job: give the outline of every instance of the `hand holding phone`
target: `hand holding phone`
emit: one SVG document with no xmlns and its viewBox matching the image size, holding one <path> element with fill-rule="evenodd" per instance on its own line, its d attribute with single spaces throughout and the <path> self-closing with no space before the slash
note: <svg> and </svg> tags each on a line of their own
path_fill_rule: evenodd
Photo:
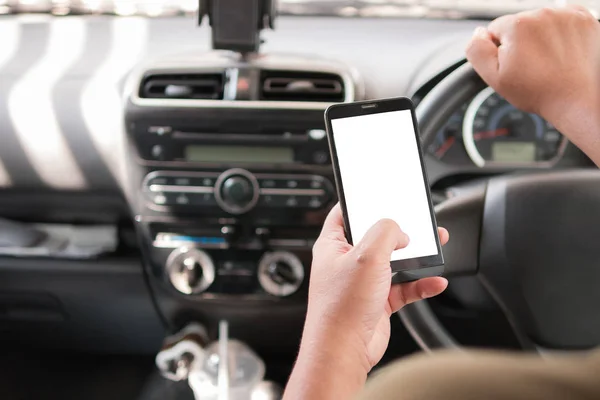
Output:
<svg viewBox="0 0 600 400">
<path fill-rule="evenodd" d="M 396 282 L 415 280 L 423 277 L 442 275 L 444 262 L 427 177 L 424 166 L 413 103 L 407 97 L 382 100 L 333 105 L 325 113 L 326 124 L 338 195 L 343 213 L 346 236 L 350 244 L 359 242 L 367 231 L 378 221 L 385 218 L 394 220 L 410 238 L 408 246 L 392 253 L 390 262 L 392 271 L 397 273 Z"/>
</svg>

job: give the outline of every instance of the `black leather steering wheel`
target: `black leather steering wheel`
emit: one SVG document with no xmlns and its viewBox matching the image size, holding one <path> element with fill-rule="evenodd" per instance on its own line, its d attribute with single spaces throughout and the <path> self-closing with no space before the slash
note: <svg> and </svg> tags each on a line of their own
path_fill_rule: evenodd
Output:
<svg viewBox="0 0 600 400">
<path fill-rule="evenodd" d="M 524 349 L 542 352 L 549 350 L 576 350 L 592 348 L 600 343 L 600 172 L 596 169 L 578 169 L 492 177 L 484 187 L 447 200 L 436 207 L 437 223 L 449 229 L 452 238 L 444 249 L 447 276 L 470 275 L 476 276 L 503 312 Z M 451 114 L 486 86 L 467 62 L 450 74 L 423 99 L 416 110 L 425 149 Z M 398 314 L 413 337 L 424 350 L 439 348 L 459 348 L 459 344 L 439 321 L 426 301 L 420 301 L 402 309 Z"/>
</svg>

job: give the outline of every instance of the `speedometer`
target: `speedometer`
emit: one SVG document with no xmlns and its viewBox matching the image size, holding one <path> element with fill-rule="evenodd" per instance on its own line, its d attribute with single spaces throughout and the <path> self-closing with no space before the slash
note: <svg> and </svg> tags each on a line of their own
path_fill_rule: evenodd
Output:
<svg viewBox="0 0 600 400">
<path fill-rule="evenodd" d="M 525 166 L 529 165 L 540 166 L 552 164 L 560 159 L 567 143 L 566 138 L 562 135 L 548 122 L 537 115 L 520 111 L 510 104 L 491 88 L 486 88 L 475 97 L 467 109 L 463 123 L 463 139 L 466 150 L 473 162 L 480 167 L 491 165 L 502 166 Z"/>
</svg>

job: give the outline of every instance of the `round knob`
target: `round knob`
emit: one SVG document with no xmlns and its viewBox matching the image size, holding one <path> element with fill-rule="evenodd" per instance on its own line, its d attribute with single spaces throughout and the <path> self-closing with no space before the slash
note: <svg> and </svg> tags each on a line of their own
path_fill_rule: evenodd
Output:
<svg viewBox="0 0 600 400">
<path fill-rule="evenodd" d="M 290 284 L 291 285 L 295 285 L 298 281 L 298 277 L 292 267 L 286 262 L 278 261 L 270 263 L 267 269 L 270 278 L 276 283 L 280 285 Z"/>
<path fill-rule="evenodd" d="M 184 258 L 182 272 L 186 281 L 187 281 L 187 285 L 191 288 L 197 287 L 201 282 L 203 275 L 202 265 L 193 257 Z"/>
<path fill-rule="evenodd" d="M 248 171 L 241 169 L 232 169 L 223 173 L 217 180 L 215 187 L 215 197 L 218 204 L 226 211 L 235 214 L 241 214 L 250 210 L 258 202 L 259 190 L 258 183 L 255 177 Z"/>
<path fill-rule="evenodd" d="M 287 252 L 274 252 L 270 253 L 266 253 L 259 262 L 258 273 L 259 282 L 264 290 L 268 293 L 277 296 L 287 296 L 292 294 L 298 290 L 304 279 L 304 268 L 302 262 L 294 254 Z"/>
<path fill-rule="evenodd" d="M 222 189 L 222 194 L 224 201 L 241 206 L 243 206 L 252 201 L 253 195 L 253 188 L 251 182 L 246 177 L 240 176 L 235 176 L 226 179 L 223 184 Z"/>
<path fill-rule="evenodd" d="M 169 256 L 166 263 L 166 270 L 170 281 L 175 288 L 182 293 L 187 294 L 193 294 L 203 292 L 214 282 L 215 276 L 215 268 L 211 257 L 205 252 L 201 250 L 193 248 L 182 247 L 173 251 Z"/>
</svg>

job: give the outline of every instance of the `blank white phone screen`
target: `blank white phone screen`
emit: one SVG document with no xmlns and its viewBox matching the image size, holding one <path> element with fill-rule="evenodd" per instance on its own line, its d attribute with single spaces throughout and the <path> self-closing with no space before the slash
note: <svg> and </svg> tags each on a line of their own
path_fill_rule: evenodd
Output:
<svg viewBox="0 0 600 400">
<path fill-rule="evenodd" d="M 331 124 L 349 221 L 349 228 L 354 244 L 359 243 L 368 230 L 379 220 L 385 218 L 394 220 L 410 238 L 409 246 L 392 252 L 391 261 L 402 260 L 437 255 L 438 251 L 420 158 L 410 109 L 359 116 L 332 119 Z"/>
</svg>

